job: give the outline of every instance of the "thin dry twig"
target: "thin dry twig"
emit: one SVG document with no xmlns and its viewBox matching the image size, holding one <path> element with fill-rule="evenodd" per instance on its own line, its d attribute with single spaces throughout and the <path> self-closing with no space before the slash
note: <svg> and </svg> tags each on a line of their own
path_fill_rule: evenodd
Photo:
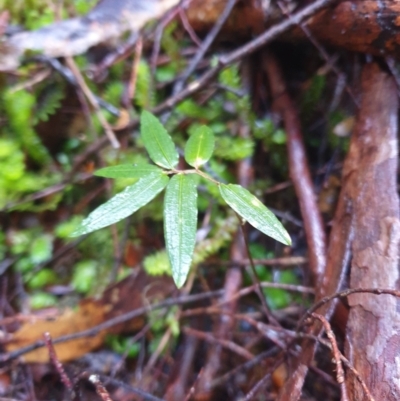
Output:
<svg viewBox="0 0 400 401">
<path fill-rule="evenodd" d="M 102 400 L 103 401 L 113 401 L 107 390 L 100 380 L 99 376 L 95 374 L 93 374 L 88 377 L 88 381 L 92 383 L 95 387 L 97 393 Z"/>
<path fill-rule="evenodd" d="M 253 400 L 255 396 L 268 382 L 271 378 L 273 372 L 277 369 L 279 365 L 281 365 L 283 361 L 283 357 L 279 357 L 275 362 L 270 369 L 268 373 L 264 375 L 264 377 L 260 379 L 246 395 L 243 401 L 248 401 Z"/>
<path fill-rule="evenodd" d="M 173 333 L 171 327 L 168 327 L 164 333 L 156 348 L 152 353 L 144 369 L 143 370 L 143 374 L 144 376 L 148 375 L 156 364 L 157 361 L 167 345 L 170 343 Z"/>
<path fill-rule="evenodd" d="M 251 360 L 244 363 L 236 367 L 230 371 L 226 373 L 220 377 L 213 380 L 210 385 L 211 388 L 214 388 L 223 384 L 227 382 L 233 378 L 236 374 L 243 373 L 260 364 L 265 359 L 276 355 L 279 350 L 278 347 L 274 347 L 266 351 L 265 351 L 256 356 Z"/>
<path fill-rule="evenodd" d="M 349 401 L 347 389 L 345 382 L 344 372 L 341 357 L 341 353 L 339 350 L 335 336 L 328 321 L 324 316 L 312 312 L 311 317 L 320 321 L 323 325 L 325 329 L 325 332 L 331 344 L 333 356 L 336 366 L 336 375 L 337 381 L 341 387 L 342 401 Z"/>
<path fill-rule="evenodd" d="M 308 258 L 301 256 L 289 256 L 287 257 L 282 257 L 263 259 L 252 259 L 255 265 L 271 266 L 278 267 L 291 267 L 308 263 Z M 223 261 L 216 263 L 211 263 L 208 265 L 216 265 L 216 264 L 224 266 L 234 265 L 237 266 L 246 266 L 250 264 L 250 259 L 240 259 L 242 260 L 228 261 Z"/>
<path fill-rule="evenodd" d="M 211 333 L 208 333 L 198 330 L 187 327 L 184 327 L 183 330 L 186 334 L 193 336 L 214 344 L 218 344 L 225 348 L 226 348 L 247 360 L 252 360 L 255 356 L 250 352 L 246 350 L 246 349 L 231 341 L 223 339 L 217 338 Z"/>
<path fill-rule="evenodd" d="M 130 55 L 133 50 L 137 40 L 139 36 L 138 33 L 134 32 L 130 36 L 126 42 L 111 53 L 106 56 L 100 63 L 92 72 L 92 78 L 96 79 L 102 75 L 106 69 L 112 66 L 113 64 L 126 58 Z"/>
<path fill-rule="evenodd" d="M 165 400 L 158 397 L 154 396 L 143 390 L 136 387 L 134 387 L 122 381 L 107 376 L 99 375 L 99 377 L 102 381 L 115 386 L 119 388 L 122 388 L 139 396 L 145 401 L 165 401 Z"/>
<path fill-rule="evenodd" d="M 158 24 L 154 34 L 154 38 L 153 47 L 150 59 L 151 73 L 154 77 L 157 64 L 157 60 L 160 52 L 161 46 L 161 41 L 163 33 L 165 28 L 173 19 L 179 11 L 178 7 L 170 10 L 167 13 Z"/>
<path fill-rule="evenodd" d="M 108 329 L 118 324 L 126 322 L 151 311 L 178 305 L 182 305 L 199 301 L 223 295 L 224 289 L 198 294 L 181 296 L 177 298 L 171 298 L 159 303 L 142 307 L 127 313 L 108 320 L 100 324 L 89 329 L 59 337 L 53 340 L 53 344 L 61 343 L 88 336 L 92 336 L 103 330 Z M 36 349 L 43 347 L 44 341 L 38 341 L 9 353 L 0 355 L 0 362 L 7 362 Z M 296 292 L 313 293 L 313 289 L 307 287 L 295 285 L 276 283 L 271 283 L 263 282 L 261 287 L 272 288 L 278 288 Z M 257 286 L 253 285 L 242 289 L 233 296 L 229 301 L 236 299 L 249 294 L 255 290 Z M 222 305 L 225 301 L 219 301 L 216 305 Z"/>
<path fill-rule="evenodd" d="M 368 401 L 375 401 L 374 397 L 372 395 L 369 390 L 364 381 L 357 370 L 353 367 L 348 359 L 342 354 L 341 353 L 340 357 L 342 361 L 350 371 L 351 371 L 358 381 L 363 389 L 364 393 L 367 398 Z M 330 346 L 330 342 L 324 342 L 324 340 L 320 338 L 317 340 L 328 347 Z"/>
<path fill-rule="evenodd" d="M 297 327 L 301 327 L 306 319 L 313 313 L 324 305 L 330 302 L 335 299 L 339 299 L 346 298 L 353 294 L 362 293 L 369 293 L 377 295 L 391 295 L 400 298 L 400 291 L 392 289 L 372 288 L 357 288 L 353 289 L 350 289 L 339 292 L 323 298 L 311 307 L 300 320 Z"/>
<path fill-rule="evenodd" d="M 343 79 L 345 75 L 341 72 L 324 47 L 319 42 L 311 32 L 309 28 L 303 23 L 299 24 L 299 26 L 302 31 L 303 31 L 307 38 L 314 46 L 332 70 L 335 73 L 339 80 Z M 351 88 L 345 82 L 344 86 L 347 92 L 357 107 L 359 106 L 357 99 Z M 282 1 L 278 1 L 277 3 L 281 10 L 289 19 L 292 17 L 291 13 Z"/>
<path fill-rule="evenodd" d="M 200 294 L 190 295 L 186 295 L 176 298 L 171 298 L 159 303 L 139 308 L 125 314 L 115 317 L 89 329 L 59 337 L 53 340 L 53 344 L 61 343 L 88 336 L 89 337 L 95 335 L 101 331 L 108 329 L 118 324 L 128 321 L 151 311 L 178 305 L 181 305 L 220 296 L 223 294 L 223 290 L 218 290 Z M 0 362 L 7 362 L 15 359 L 29 352 L 44 346 L 44 342 L 40 340 L 7 354 L 0 354 Z"/>
<path fill-rule="evenodd" d="M 353 367 L 348 359 L 341 353 L 339 355 L 341 360 L 357 379 L 363 389 L 364 393 L 367 398 L 368 401 L 375 401 L 374 397 L 371 394 L 364 381 L 357 370 Z M 320 337 L 315 336 L 308 334 L 303 334 L 299 333 L 297 335 L 300 339 L 301 337 L 306 338 L 310 338 L 314 340 L 315 342 L 319 342 L 320 343 L 326 347 L 331 351 L 332 351 L 332 344 L 328 341 Z M 312 370 L 315 367 L 311 367 Z"/>
<path fill-rule="evenodd" d="M 46 347 L 47 347 L 49 355 L 49 357 L 51 361 L 58 373 L 61 379 L 61 380 L 67 389 L 71 392 L 73 391 L 73 385 L 71 381 L 67 375 L 63 366 L 61 362 L 58 358 L 53 344 L 51 336 L 49 332 L 45 332 L 43 335 Z"/>
<path fill-rule="evenodd" d="M 251 277 L 253 281 L 258 298 L 260 299 L 263 311 L 267 318 L 270 323 L 280 327 L 280 324 L 273 314 L 266 301 L 266 299 L 262 291 L 262 286 L 257 274 L 254 262 L 252 258 L 244 227 L 242 224 L 240 224 L 246 251 L 249 258 L 251 270 Z M 241 217 L 237 216 L 239 220 L 239 222 Z"/>
<path fill-rule="evenodd" d="M 72 57 L 66 57 L 66 62 L 68 66 L 74 75 L 82 91 L 85 95 L 94 109 L 99 120 L 106 134 L 109 141 L 113 147 L 117 149 L 120 148 L 120 144 L 115 135 L 110 125 L 105 118 L 101 110 L 98 100 L 94 95 L 86 83 L 79 69 L 75 63 Z"/>
<path fill-rule="evenodd" d="M 312 276 L 318 292 L 319 284 L 322 279 L 326 265 L 326 237 L 321 214 L 319 210 L 310 172 L 303 139 L 300 120 L 296 109 L 286 89 L 286 85 L 282 75 L 277 61 L 273 55 L 269 54 L 265 56 L 265 66 L 268 76 L 270 86 L 274 100 L 274 105 L 282 117 L 288 138 L 287 145 L 290 175 L 300 204 L 301 213 L 303 218 L 308 247 L 309 263 Z"/>
<path fill-rule="evenodd" d="M 152 110 L 153 114 L 158 115 L 172 108 L 185 99 L 206 86 L 210 81 L 214 79 L 221 70 L 227 66 L 232 64 L 253 53 L 272 41 L 282 34 L 331 4 L 338 0 L 318 0 L 292 15 L 291 20 L 287 19 L 271 27 L 265 32 L 252 41 L 232 52 L 220 58 L 218 65 L 208 70 L 195 81 L 191 83 L 180 92 L 172 96 Z M 93 154 L 99 151 L 108 144 L 107 138 L 100 138 L 85 149 L 75 160 L 72 172 L 77 171 L 82 164 Z M 138 128 L 139 120 L 134 118 L 125 128 L 121 135 L 128 135 L 128 129 L 133 129 Z"/>
<path fill-rule="evenodd" d="M 175 83 L 173 91 L 174 95 L 182 90 L 183 86 L 186 81 L 189 77 L 195 70 L 199 63 L 201 61 L 220 31 L 222 27 L 228 18 L 232 10 L 236 3 L 236 0 L 228 0 L 223 11 L 203 42 L 202 43 L 196 54 L 191 61 L 186 69 L 182 74 L 179 80 Z"/>
<path fill-rule="evenodd" d="M 69 185 L 83 182 L 87 180 L 92 177 L 92 174 L 81 173 L 77 174 L 75 178 L 70 181 L 72 182 L 66 182 L 55 184 L 44 189 L 36 192 L 28 196 L 21 200 L 14 203 L 9 203 L 1 210 L 6 212 L 28 202 L 33 202 L 47 197 L 51 195 L 62 191 Z"/>
<path fill-rule="evenodd" d="M 131 102 L 135 95 L 137 79 L 139 66 L 141 58 L 143 46 L 143 41 L 141 36 L 140 35 L 135 45 L 134 60 L 132 64 L 131 74 L 128 87 L 128 98 Z"/>
<path fill-rule="evenodd" d="M 181 7 L 178 7 L 179 13 L 180 18 L 185 29 L 194 43 L 198 46 L 200 47 L 201 46 L 201 42 L 190 24 L 184 11 L 184 10 L 183 6 L 179 6 Z"/>
</svg>

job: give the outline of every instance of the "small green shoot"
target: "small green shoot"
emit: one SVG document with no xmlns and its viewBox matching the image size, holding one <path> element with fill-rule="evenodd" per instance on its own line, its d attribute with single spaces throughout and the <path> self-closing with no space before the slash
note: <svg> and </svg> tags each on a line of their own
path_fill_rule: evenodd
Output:
<svg viewBox="0 0 400 401">
<path fill-rule="evenodd" d="M 199 127 L 188 140 L 184 151 L 185 161 L 195 169 L 183 170 L 176 169 L 179 159 L 178 153 L 170 136 L 157 118 L 145 110 L 141 116 L 141 136 L 146 149 L 152 161 L 160 167 L 151 164 L 121 165 L 100 169 L 95 174 L 99 176 L 111 178 L 138 178 L 137 182 L 130 186 L 93 211 L 71 236 L 79 236 L 113 224 L 127 217 L 149 202 L 166 187 L 166 192 L 164 200 L 164 232 L 167 252 L 171 265 L 173 279 L 179 289 L 185 282 L 192 262 L 197 228 L 197 181 L 193 174 L 198 175 L 218 186 L 220 194 L 227 204 L 240 216 L 258 230 L 284 244 L 291 245 L 290 236 L 274 214 L 247 190 L 239 185 L 227 185 L 216 181 L 199 168 L 207 162 L 213 154 L 215 140 L 212 130 L 205 126 Z"/>
</svg>

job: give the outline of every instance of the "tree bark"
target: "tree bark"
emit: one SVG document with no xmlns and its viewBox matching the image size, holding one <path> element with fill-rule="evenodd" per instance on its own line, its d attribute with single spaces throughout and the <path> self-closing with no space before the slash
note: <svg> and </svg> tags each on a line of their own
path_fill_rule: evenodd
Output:
<svg viewBox="0 0 400 401">
<path fill-rule="evenodd" d="M 352 256 L 350 283 L 350 288 L 399 288 L 399 241 L 400 237 L 399 204 L 396 181 L 398 152 L 397 133 L 397 121 L 398 101 L 395 82 L 375 64 L 365 66 L 362 76 L 362 93 L 361 106 L 356 125 L 351 141 L 349 156 L 344 167 L 344 179 L 350 181 L 352 190 L 350 194 L 353 213 L 353 229 Z M 400 399 L 400 317 L 399 312 L 400 300 L 388 295 L 357 294 L 349 297 L 350 310 L 346 338 L 346 354 L 351 363 L 364 380 L 375 400 L 385 400 L 394 401 Z M 352 374 L 348 372 L 347 381 L 351 400 L 367 400 L 359 383 Z"/>
</svg>

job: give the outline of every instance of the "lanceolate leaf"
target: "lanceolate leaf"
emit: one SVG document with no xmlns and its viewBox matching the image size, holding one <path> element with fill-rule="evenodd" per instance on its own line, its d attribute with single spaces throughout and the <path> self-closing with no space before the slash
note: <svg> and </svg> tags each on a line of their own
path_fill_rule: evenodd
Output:
<svg viewBox="0 0 400 401">
<path fill-rule="evenodd" d="M 247 190 L 239 185 L 228 184 L 230 185 L 220 184 L 219 187 L 220 192 L 223 198 L 233 210 L 257 229 L 267 235 L 287 245 L 291 245 L 291 238 L 283 226 L 271 211 L 264 206 L 258 199 Z"/>
<path fill-rule="evenodd" d="M 168 183 L 169 179 L 165 174 L 159 173 L 153 173 L 141 178 L 134 184 L 125 188 L 125 190 L 119 193 L 102 205 L 93 211 L 87 218 L 83 220 L 80 226 L 71 236 L 77 236 L 89 233 L 96 230 L 113 224 L 127 217 L 149 202 L 159 193 L 165 188 Z"/>
<path fill-rule="evenodd" d="M 140 164 L 124 164 L 108 167 L 102 168 L 94 172 L 94 175 L 109 178 L 141 178 L 148 175 L 152 173 L 160 173 L 163 171 L 158 167 L 151 164 L 142 163 Z"/>
<path fill-rule="evenodd" d="M 171 264 L 173 278 L 178 288 L 184 284 L 191 265 L 195 242 L 197 223 L 197 190 L 194 177 L 190 175 L 176 174 L 170 181 L 167 187 L 164 202 L 164 231 L 167 250 Z"/>
<path fill-rule="evenodd" d="M 185 147 L 185 158 L 188 164 L 196 168 L 197 168 L 206 163 L 210 158 L 212 154 L 214 149 L 215 141 L 214 135 L 210 128 L 206 126 L 200 126 L 195 132 L 189 139 Z"/>
<path fill-rule="evenodd" d="M 141 115 L 141 137 L 151 159 L 158 165 L 167 169 L 173 169 L 178 163 L 179 157 L 174 144 L 170 136 L 157 118 L 147 111 L 143 111 Z"/>
</svg>

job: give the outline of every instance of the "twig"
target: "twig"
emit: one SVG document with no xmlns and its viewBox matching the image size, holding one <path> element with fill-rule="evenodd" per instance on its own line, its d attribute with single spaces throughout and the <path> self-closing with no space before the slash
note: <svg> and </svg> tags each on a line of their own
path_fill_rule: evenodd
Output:
<svg viewBox="0 0 400 401">
<path fill-rule="evenodd" d="M 199 301 L 223 295 L 224 289 L 199 294 L 182 296 L 178 298 L 171 298 L 159 303 L 139 308 L 127 313 L 108 320 L 100 324 L 89 329 L 59 337 L 53 340 L 53 344 L 56 344 L 73 340 L 78 338 L 95 335 L 99 332 L 110 328 L 118 324 L 126 322 L 151 311 L 178 305 L 182 305 Z M 43 341 L 38 341 L 7 354 L 0 354 L 0 362 L 8 362 L 36 349 L 43 347 L 45 345 Z M 314 290 L 308 287 L 287 284 L 262 282 L 262 287 L 271 288 L 278 288 L 290 291 L 309 293 L 312 294 Z M 255 290 L 256 285 L 244 288 L 235 294 L 233 300 L 249 294 Z M 224 304 L 221 300 L 217 305 Z"/>
<path fill-rule="evenodd" d="M 14 85 L 10 87 L 10 93 L 14 93 L 21 90 L 26 89 L 32 89 L 36 84 L 41 82 L 43 81 L 50 76 L 51 72 L 51 68 L 44 68 L 43 70 L 39 71 L 31 78 L 19 84 Z"/>
<path fill-rule="evenodd" d="M 200 370 L 200 371 L 195 380 L 195 381 L 190 388 L 185 397 L 184 401 L 189 401 L 193 395 L 194 395 L 196 390 L 195 388 L 197 384 L 200 379 L 202 374 L 202 370 Z"/>
<path fill-rule="evenodd" d="M 364 381 L 357 370 L 353 367 L 348 359 L 341 353 L 339 354 L 341 360 L 357 379 L 363 389 L 364 393 L 367 398 L 368 401 L 375 401 L 374 397 L 371 394 Z M 299 337 L 303 337 L 312 338 L 315 342 L 319 342 L 330 350 L 332 351 L 332 346 L 330 342 L 320 337 L 314 336 L 308 334 L 302 335 L 300 332 L 296 335 Z"/>
<path fill-rule="evenodd" d="M 73 391 L 73 385 L 71 381 L 67 375 L 64 368 L 62 364 L 58 358 L 53 344 L 51 336 L 49 332 L 45 332 L 43 335 L 45 343 L 49 353 L 49 357 L 51 361 L 58 373 L 61 379 L 61 380 L 67 389 L 68 390 L 72 393 Z"/>
<path fill-rule="evenodd" d="M 303 218 L 308 247 L 309 261 L 311 273 L 318 292 L 319 284 L 323 277 L 326 265 L 326 239 L 321 215 L 318 208 L 316 196 L 314 190 L 303 141 L 300 120 L 297 112 L 287 92 L 285 83 L 279 68 L 277 60 L 269 53 L 265 58 L 265 65 L 269 78 L 269 82 L 274 100 L 274 104 L 283 119 L 286 132 L 288 137 L 287 144 L 289 159 L 289 166 L 290 174 L 300 205 L 301 213 Z"/>
<path fill-rule="evenodd" d="M 76 65 L 72 57 L 66 57 L 66 62 L 68 66 L 74 75 L 81 89 L 87 98 L 94 109 L 101 124 L 112 146 L 117 149 L 120 148 L 120 144 L 115 135 L 111 127 L 105 118 L 100 108 L 98 100 L 93 94 L 88 86 L 85 81 L 79 69 Z"/>
<path fill-rule="evenodd" d="M 155 31 L 154 36 L 154 40 L 152 52 L 150 59 L 151 73 L 154 78 L 157 63 L 157 59 L 159 55 L 161 44 L 162 35 L 165 28 L 173 19 L 179 11 L 179 7 L 172 9 L 163 17 L 161 21 L 158 25 Z"/>
<path fill-rule="evenodd" d="M 340 357 L 342 361 L 350 371 L 351 371 L 358 381 L 363 389 L 364 393 L 367 398 L 368 401 L 375 401 L 374 397 L 372 395 L 369 390 L 364 381 L 357 370 L 353 367 L 348 359 L 342 354 L 341 353 Z M 323 344 L 329 348 L 330 344 L 329 342 L 325 342 L 322 338 L 317 338 L 318 341 L 322 344 Z"/>
<path fill-rule="evenodd" d="M 325 329 L 326 334 L 331 344 L 333 356 L 336 366 L 336 377 L 341 389 L 342 401 L 349 401 L 346 384 L 345 383 L 345 379 L 343 367 L 341 359 L 341 354 L 338 347 L 335 336 L 328 321 L 324 316 L 312 312 L 311 317 L 320 321 L 323 325 Z"/>
<path fill-rule="evenodd" d="M 88 381 L 90 381 L 95 387 L 97 393 L 102 400 L 103 401 L 113 401 L 110 396 L 107 390 L 100 380 L 99 376 L 95 374 L 93 374 L 88 377 Z"/>
<path fill-rule="evenodd" d="M 199 380 L 202 374 L 202 368 L 197 374 L 194 383 L 192 380 L 194 372 L 195 360 L 197 352 L 199 341 L 195 336 L 184 336 L 182 344 L 179 348 L 182 349 L 174 359 L 174 366 L 171 366 L 171 371 L 176 371 L 176 377 L 168 387 L 164 395 L 167 401 L 171 401 L 178 400 L 189 401 L 194 394 Z M 191 385 L 187 385 L 190 380 Z"/>
<path fill-rule="evenodd" d="M 151 325 L 148 323 L 137 333 L 132 338 L 131 337 L 127 343 L 126 351 L 121 355 L 121 361 L 112 368 L 110 375 L 114 377 L 118 372 L 124 365 L 125 361 L 129 354 L 129 349 L 133 344 L 137 343 L 140 339 L 144 337 L 149 330 L 151 329 Z"/>
<path fill-rule="evenodd" d="M 225 7 L 223 11 L 203 42 L 195 55 L 188 66 L 179 79 L 175 84 L 173 90 L 173 94 L 176 94 L 182 90 L 184 84 L 189 77 L 195 70 L 197 66 L 202 59 L 220 31 L 222 27 L 228 18 L 234 6 L 235 6 L 236 0 L 228 0 Z"/>
<path fill-rule="evenodd" d="M 129 106 L 131 102 L 135 95 L 137 79 L 139 66 L 142 53 L 143 45 L 143 41 L 141 36 L 139 36 L 135 46 L 134 58 L 134 62 L 132 64 L 131 74 L 128 86 L 128 100 L 126 106 Z"/>
<path fill-rule="evenodd" d="M 265 282 L 261 282 L 261 287 L 266 288 L 277 288 L 285 290 L 290 291 L 305 293 L 314 294 L 314 288 L 298 285 L 279 283 Z M 242 289 L 234 296 L 237 297 L 241 297 L 247 295 L 255 290 L 257 286 L 257 284 Z"/>
<path fill-rule="evenodd" d="M 300 23 L 314 14 L 338 0 L 318 0 L 307 6 L 292 16 L 290 20 L 286 19 L 270 28 L 265 32 L 252 41 L 227 55 L 219 59 L 219 64 L 205 72 L 199 79 L 191 83 L 180 92 L 172 96 L 151 111 L 155 114 L 158 115 L 168 110 L 206 86 L 223 68 L 251 54 L 272 41 L 282 34 Z M 88 146 L 86 150 L 76 158 L 74 163 L 73 172 L 78 170 L 81 164 L 83 164 L 88 157 L 97 152 L 107 145 L 108 141 L 106 138 L 99 138 L 97 141 Z M 128 135 L 129 130 L 137 128 L 139 123 L 138 119 L 133 119 L 125 128 L 127 129 L 120 135 Z"/>
<path fill-rule="evenodd" d="M 369 293 L 377 295 L 391 295 L 400 298 L 400 291 L 392 289 L 372 288 L 357 288 L 345 290 L 323 298 L 318 302 L 311 307 L 300 320 L 298 324 L 299 328 L 309 316 L 321 307 L 335 299 L 339 299 L 346 298 L 353 294 L 360 293 Z"/>
<path fill-rule="evenodd" d="M 45 198 L 50 195 L 63 191 L 70 183 L 66 182 L 64 183 L 55 184 L 44 189 L 29 195 L 25 198 L 20 201 L 6 205 L 2 210 L 6 212 L 12 209 L 25 203 L 32 202 L 40 199 Z M 71 182 L 74 183 L 78 183 L 83 182 L 92 177 L 92 174 L 80 174 Z"/>
<path fill-rule="evenodd" d="M 79 84 L 76 78 L 70 69 L 66 67 L 57 59 L 42 55 L 38 55 L 26 60 L 26 62 L 31 61 L 35 61 L 49 65 L 53 69 L 63 77 L 69 84 L 78 89 L 80 88 Z M 120 113 L 116 107 L 97 96 L 93 94 L 97 101 L 100 106 L 109 112 L 113 115 L 118 117 Z"/>
<path fill-rule="evenodd" d="M 139 37 L 137 32 L 133 32 L 130 36 L 126 42 L 111 53 L 106 56 L 100 63 L 92 72 L 94 79 L 100 77 L 104 70 L 110 67 L 115 63 L 124 59 L 128 57 L 132 51 Z"/>
<path fill-rule="evenodd" d="M 252 360 L 248 361 L 243 364 L 236 367 L 222 376 L 213 380 L 210 386 L 213 388 L 220 386 L 230 380 L 231 378 L 239 373 L 243 373 L 247 371 L 253 367 L 259 365 L 262 361 L 262 360 L 273 356 L 277 353 L 278 349 L 277 347 L 274 347 L 269 350 L 261 353 L 255 356 Z"/>
<path fill-rule="evenodd" d="M 171 298 L 156 304 L 139 308 L 127 313 L 108 320 L 100 324 L 89 329 L 59 337 L 53 340 L 53 344 L 56 344 L 73 340 L 79 338 L 88 336 L 89 337 L 95 335 L 101 331 L 108 329 L 116 325 L 133 319 L 144 314 L 154 310 L 165 308 L 177 305 L 181 305 L 220 296 L 223 294 L 223 289 L 202 294 L 188 295 L 182 296 L 178 298 Z M 0 362 L 7 362 L 36 349 L 40 348 L 44 346 L 44 341 L 40 340 L 7 354 L 0 354 Z"/>
<path fill-rule="evenodd" d="M 182 6 L 179 6 L 178 9 L 179 15 L 183 25 L 185 29 L 194 43 L 198 46 L 200 47 L 201 46 L 201 42 L 200 40 L 194 31 L 188 20 L 186 15 Z"/>
<path fill-rule="evenodd" d="M 171 342 L 170 340 L 173 333 L 171 327 L 168 327 L 164 333 L 161 339 L 158 343 L 157 347 L 150 357 L 149 360 L 143 370 L 143 375 L 146 376 L 148 375 L 155 365 L 158 359 L 164 350 L 165 347 Z"/>
<path fill-rule="evenodd" d="M 335 62 L 332 62 L 332 59 L 325 49 L 314 36 L 306 25 L 302 23 L 303 24 L 299 24 L 300 29 L 303 31 L 307 38 L 314 46 L 319 52 L 323 58 L 326 62 L 326 63 L 330 65 L 332 69 L 340 80 L 344 75 L 337 67 Z M 356 106 L 359 107 L 358 101 L 351 88 L 345 83 L 345 88 L 351 98 Z M 290 12 L 283 2 L 279 1 L 277 3 L 283 13 L 290 19 L 292 16 Z"/>
<path fill-rule="evenodd" d="M 218 344 L 225 348 L 226 348 L 247 360 L 252 360 L 255 356 L 250 352 L 246 350 L 246 349 L 231 341 L 223 339 L 216 338 L 212 333 L 208 333 L 190 328 L 188 327 L 184 327 L 183 330 L 186 334 L 193 336 L 214 344 Z"/>
<path fill-rule="evenodd" d="M 252 280 L 254 283 L 256 290 L 255 290 L 260 300 L 265 315 L 270 323 L 276 326 L 280 326 L 280 324 L 273 314 L 268 305 L 262 290 L 262 286 L 258 277 L 254 263 L 251 254 L 244 227 L 241 223 L 240 225 L 245 247 L 249 259 L 252 275 Z M 241 217 L 237 216 L 239 220 L 239 222 Z"/>
<path fill-rule="evenodd" d="M 263 259 L 253 259 L 253 262 L 255 265 L 272 266 L 289 267 L 308 263 L 308 258 L 301 256 L 289 256 L 287 257 L 283 257 Z M 228 261 L 224 261 L 218 262 L 218 265 L 226 266 L 227 265 L 245 266 L 250 264 L 250 259 L 240 259 L 242 260 Z M 215 263 L 207 263 L 207 265 L 211 265 L 211 264 L 215 265 Z"/>
<path fill-rule="evenodd" d="M 282 358 L 277 358 L 277 359 L 270 369 L 270 372 L 268 373 L 255 384 L 252 389 L 248 392 L 243 400 L 244 401 L 248 401 L 253 400 L 255 396 L 259 391 L 271 378 L 272 373 L 277 369 L 279 365 L 283 362 L 283 358 L 281 357 Z"/>
<path fill-rule="evenodd" d="M 162 399 L 152 395 L 147 392 L 136 387 L 134 387 L 122 381 L 112 378 L 105 376 L 100 375 L 100 377 L 103 381 L 113 385 L 120 388 L 123 388 L 128 391 L 138 395 L 143 398 L 144 401 L 166 401 Z"/>
</svg>

